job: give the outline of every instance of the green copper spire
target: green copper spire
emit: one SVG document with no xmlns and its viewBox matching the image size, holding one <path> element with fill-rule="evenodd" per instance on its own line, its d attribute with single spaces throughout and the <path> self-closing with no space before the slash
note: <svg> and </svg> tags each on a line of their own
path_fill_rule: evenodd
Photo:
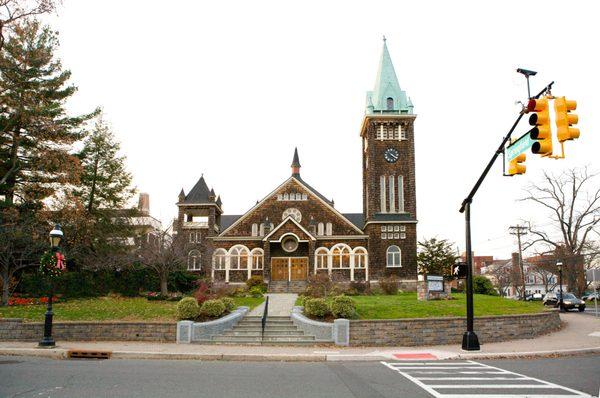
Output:
<svg viewBox="0 0 600 398">
<path fill-rule="evenodd" d="M 375 84 L 373 91 L 367 92 L 367 101 L 366 114 L 384 113 L 401 114 L 412 114 L 413 108 L 412 102 L 408 99 L 405 92 L 401 90 L 386 43 L 386 37 L 383 38 L 384 43 L 378 71 Z"/>
</svg>

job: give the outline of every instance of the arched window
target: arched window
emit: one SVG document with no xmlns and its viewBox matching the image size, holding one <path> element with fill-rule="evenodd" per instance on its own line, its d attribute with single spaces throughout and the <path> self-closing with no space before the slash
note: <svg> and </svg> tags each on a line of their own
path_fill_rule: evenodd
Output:
<svg viewBox="0 0 600 398">
<path fill-rule="evenodd" d="M 257 223 L 253 223 L 252 226 L 252 236 L 258 236 L 258 225 Z"/>
<path fill-rule="evenodd" d="M 256 270 L 261 270 L 263 269 L 264 259 L 264 254 L 263 250 L 259 248 L 256 248 L 251 251 L 251 256 L 252 262 L 251 269 Z"/>
<path fill-rule="evenodd" d="M 226 267 L 226 259 L 227 253 L 225 249 L 219 248 L 213 253 L 213 269 L 218 270 L 224 270 Z"/>
<path fill-rule="evenodd" d="M 197 250 L 193 250 L 189 252 L 188 256 L 188 260 L 187 269 L 189 270 L 196 271 L 201 269 L 201 255 L 199 251 Z"/>
<path fill-rule="evenodd" d="M 315 252 L 315 260 L 316 268 L 319 269 L 328 269 L 327 260 L 329 252 L 327 248 L 323 247 L 319 247 Z"/>
<path fill-rule="evenodd" d="M 236 270 L 239 269 L 247 269 L 248 265 L 248 261 L 249 253 L 248 249 L 244 245 L 239 245 L 231 248 L 229 253 L 230 257 L 230 269 Z"/>
<path fill-rule="evenodd" d="M 392 97 L 388 97 L 386 101 L 387 110 L 393 110 L 394 108 L 394 99 Z"/>
<path fill-rule="evenodd" d="M 399 247 L 394 245 L 387 247 L 387 267 L 401 267 L 401 251 Z"/>
<path fill-rule="evenodd" d="M 282 220 L 286 219 L 289 215 L 290 216 L 298 222 L 300 222 L 302 218 L 301 212 L 298 209 L 294 208 L 289 208 L 285 210 L 282 215 Z"/>
<path fill-rule="evenodd" d="M 332 223 L 327 223 L 326 226 L 326 234 L 327 236 L 331 236 L 332 234 Z"/>
<path fill-rule="evenodd" d="M 358 247 L 353 250 L 354 260 L 354 267 L 357 268 L 365 268 L 367 264 L 368 259 L 367 256 L 367 252 L 366 248 Z"/>
<path fill-rule="evenodd" d="M 323 236 L 324 234 L 324 225 L 321 221 L 320 223 L 318 223 L 317 235 L 319 236 Z"/>
<path fill-rule="evenodd" d="M 332 261 L 332 268 L 350 268 L 350 254 L 351 252 L 350 247 L 344 244 L 338 244 L 333 247 L 331 251 Z"/>
</svg>

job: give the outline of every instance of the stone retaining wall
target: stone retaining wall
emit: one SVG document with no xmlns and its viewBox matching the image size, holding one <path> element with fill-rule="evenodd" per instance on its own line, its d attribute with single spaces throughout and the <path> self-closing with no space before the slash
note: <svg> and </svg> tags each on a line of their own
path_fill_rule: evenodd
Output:
<svg viewBox="0 0 600 398">
<path fill-rule="evenodd" d="M 350 346 L 370 345 L 393 346 L 423 346 L 453 344 L 461 344 L 463 334 L 466 329 L 466 318 L 450 317 L 446 318 L 432 318 L 385 320 L 362 320 L 350 321 Z M 475 318 L 474 328 L 481 344 L 508 340 L 533 338 L 543 334 L 558 330 L 561 324 L 558 311 L 550 310 L 542 313 L 534 314 L 479 317 Z"/>
<path fill-rule="evenodd" d="M 53 322 L 53 336 L 56 341 L 141 341 L 174 342 L 176 338 L 176 322 L 162 323 L 138 322 L 91 322 Z M 0 318 L 0 341 L 39 341 L 43 336 L 43 322 L 25 322 L 21 319 Z"/>
</svg>

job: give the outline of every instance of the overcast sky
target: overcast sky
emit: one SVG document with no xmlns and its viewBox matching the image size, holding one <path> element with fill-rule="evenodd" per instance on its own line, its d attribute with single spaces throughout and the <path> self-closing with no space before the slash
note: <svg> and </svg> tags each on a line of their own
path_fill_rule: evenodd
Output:
<svg viewBox="0 0 600 398">
<path fill-rule="evenodd" d="M 418 237 L 448 238 L 464 249 L 464 219 L 457 209 L 517 115 L 516 101 L 526 98 L 525 80 L 514 71 L 519 66 L 540 72 L 531 82 L 535 92 L 551 80 L 556 80 L 554 94 L 577 99 L 581 139 L 567 144 L 567 160 L 540 159 L 528 154 L 526 177 L 501 177 L 501 161 L 496 164 L 477 196 L 472 207 L 474 252 L 505 258 L 517 247 L 507 228 L 525 218 L 548 224 L 545 212 L 516 202 L 529 182 L 539 180 L 543 168 L 557 172 L 568 167 L 588 165 L 598 171 L 597 153 L 600 143 L 596 128 L 599 117 L 598 3 L 591 1 L 469 1 L 301 1 L 170 1 L 66 0 L 52 24 L 60 33 L 60 56 L 80 89 L 70 104 L 71 111 L 84 112 L 101 105 L 119 140 L 138 189 L 151 195 L 151 212 L 167 224 L 176 214 L 175 202 L 182 186 L 188 192 L 203 172 L 209 185 L 222 197 L 226 214 L 242 214 L 289 176 L 294 146 L 299 148 L 303 178 L 334 202 L 341 212 L 362 211 L 361 150 L 359 131 L 364 112 L 365 91 L 372 89 L 385 34 L 400 84 L 415 104 Z M 527 130 L 526 120 L 515 132 L 520 135 Z"/>
</svg>

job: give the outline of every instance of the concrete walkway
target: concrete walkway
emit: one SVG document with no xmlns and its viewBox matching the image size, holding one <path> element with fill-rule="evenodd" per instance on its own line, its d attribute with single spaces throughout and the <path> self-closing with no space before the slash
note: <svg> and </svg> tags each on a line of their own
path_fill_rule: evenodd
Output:
<svg viewBox="0 0 600 398">
<path fill-rule="evenodd" d="M 291 293 L 271 293 L 266 295 L 269 299 L 268 316 L 287 316 L 291 315 L 292 309 L 298 296 L 297 294 Z M 248 316 L 262 316 L 264 309 L 264 303 L 258 306 L 248 313 Z"/>
<path fill-rule="evenodd" d="M 301 347 L 281 346 L 210 345 L 140 342 L 57 342 L 57 347 L 53 349 L 39 349 L 36 342 L 0 342 L 0 355 L 16 355 L 66 358 L 68 350 L 106 350 L 111 352 L 114 359 L 185 359 L 208 360 L 263 361 L 356 361 L 412 359 L 471 359 L 529 357 L 548 357 L 583 354 L 600 354 L 600 319 L 582 314 L 561 314 L 561 318 L 565 323 L 562 330 L 533 339 L 517 340 L 496 343 L 482 344 L 480 352 L 466 352 L 461 350 L 460 344 L 423 347 L 342 347 L 331 345 L 305 346 Z"/>
</svg>

